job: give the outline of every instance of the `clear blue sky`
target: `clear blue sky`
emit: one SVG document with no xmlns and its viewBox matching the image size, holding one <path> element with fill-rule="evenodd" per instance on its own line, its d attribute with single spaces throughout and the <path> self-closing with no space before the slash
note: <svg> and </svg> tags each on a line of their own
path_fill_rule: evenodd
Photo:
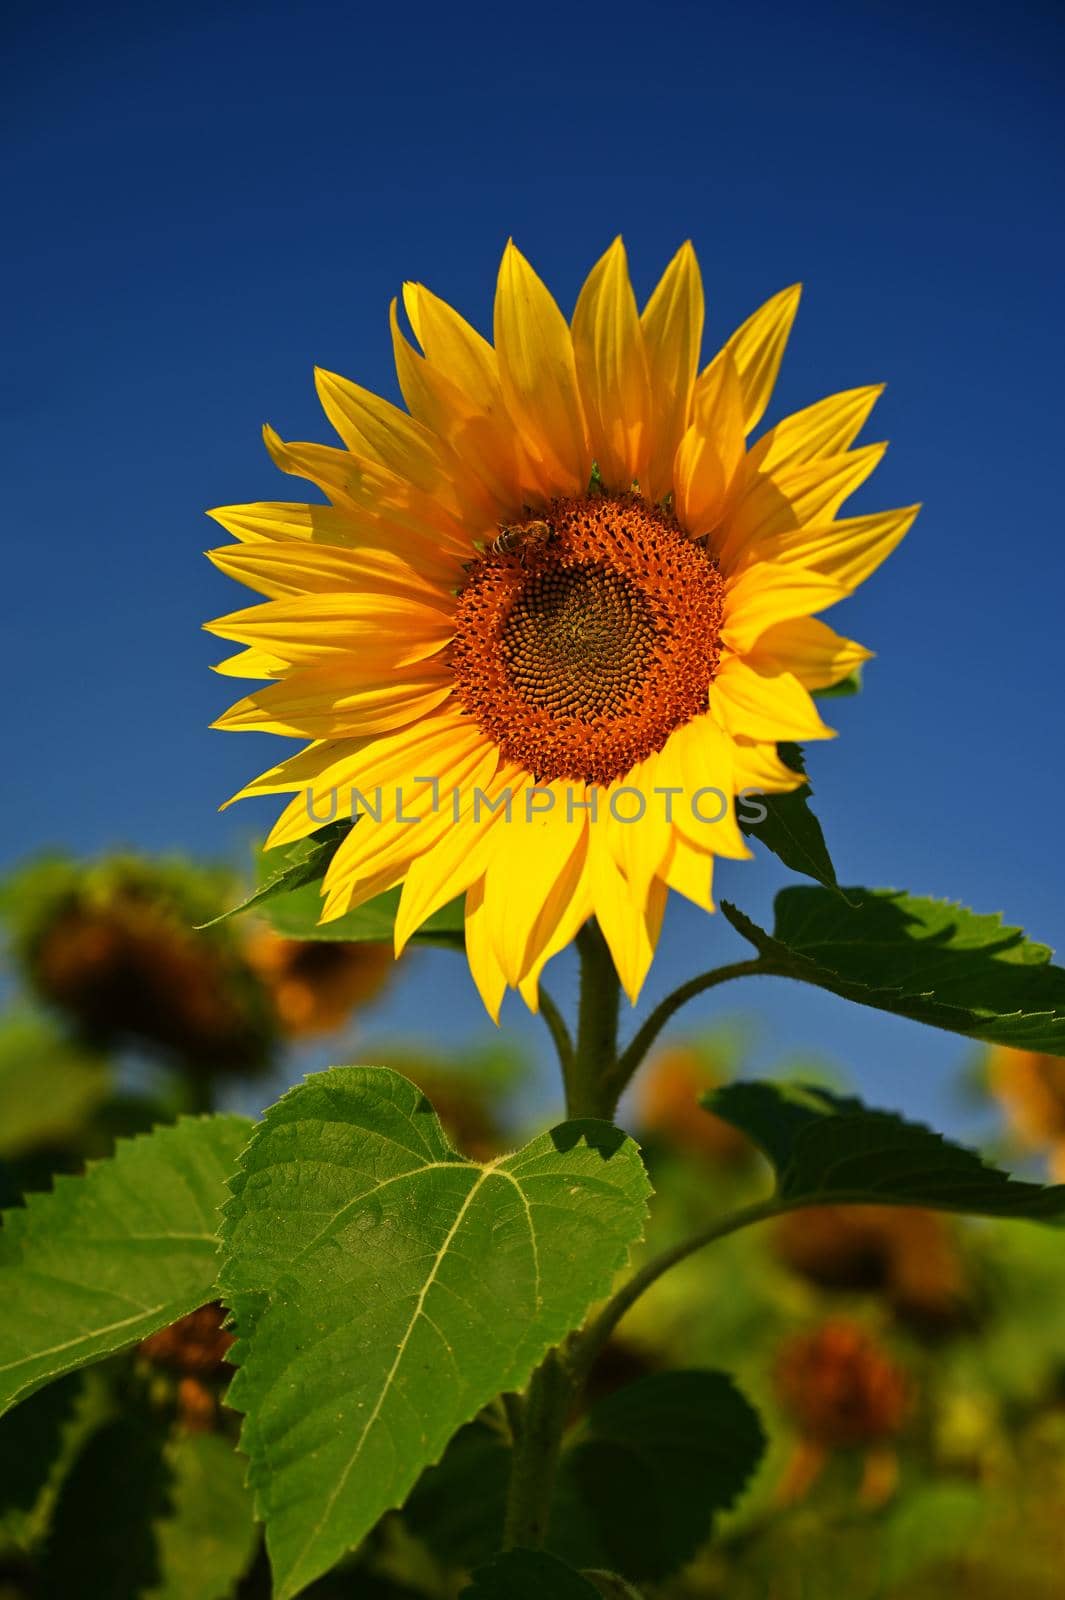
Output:
<svg viewBox="0 0 1065 1600">
<path fill-rule="evenodd" d="M 855 510 L 924 500 L 926 509 L 902 550 L 835 619 L 878 651 L 864 696 L 835 708 L 841 739 L 813 754 L 818 807 L 841 874 L 849 881 L 902 886 L 1004 911 L 1045 941 L 1065 947 L 1060 838 L 1065 762 L 1062 751 L 1062 13 L 1056 4 L 798 3 L 391 6 L 247 4 L 119 7 L 18 6 L 7 28 L 5 501 L 5 857 L 55 843 L 90 852 L 118 842 L 239 857 L 273 809 L 214 807 L 282 750 L 279 740 L 207 731 L 228 695 L 199 621 L 243 602 L 199 553 L 211 541 L 205 506 L 294 494 L 260 447 L 264 419 L 288 436 L 329 438 L 310 383 L 316 361 L 394 396 L 385 310 L 405 276 L 425 281 L 487 327 L 498 252 L 511 232 L 568 308 L 586 268 L 620 229 L 644 291 L 684 236 L 694 238 L 708 284 L 711 340 L 723 336 L 770 292 L 799 278 L 807 287 L 780 388 L 778 413 L 855 383 L 889 383 L 869 437 L 892 439 L 886 464 L 852 503 Z M 791 1047 L 824 1049 L 880 1100 L 939 1116 L 964 1046 L 949 1038 L 768 980 L 718 1003 L 762 1013 L 758 1063 Z M 456 957 L 425 955 L 375 1020 L 456 1041 L 490 1029 Z M 729 928 L 681 909 L 671 914 L 647 997 L 740 949 Z M 718 887 L 758 916 L 785 875 L 764 862 L 723 868 Z M 503 1015 L 540 1043 L 517 1005 Z M 572 973 L 553 980 L 568 1001 Z"/>
</svg>

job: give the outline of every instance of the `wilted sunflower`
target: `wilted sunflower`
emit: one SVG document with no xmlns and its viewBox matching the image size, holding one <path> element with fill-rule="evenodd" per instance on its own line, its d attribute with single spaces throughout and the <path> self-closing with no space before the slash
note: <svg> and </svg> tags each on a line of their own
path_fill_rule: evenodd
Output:
<svg viewBox="0 0 1065 1600">
<path fill-rule="evenodd" d="M 254 780 L 240 795 L 293 793 L 267 844 L 276 847 L 309 834 L 356 790 L 370 808 L 337 850 L 324 881 L 323 921 L 403 882 L 395 931 L 397 952 L 432 912 L 463 893 L 470 969 L 493 1016 L 510 984 L 534 1006 L 541 967 L 595 915 L 629 996 L 636 997 L 653 956 L 669 888 L 710 911 L 713 857 L 747 857 L 733 801 L 745 788 L 782 793 L 802 781 L 777 757 L 777 740 L 831 738 L 809 693 L 844 679 L 869 653 L 812 617 L 853 590 L 904 536 L 917 508 L 837 520 L 838 509 L 878 464 L 883 445 L 850 450 L 880 391 L 874 386 L 839 393 L 780 422 L 747 449 L 774 384 L 800 290 L 785 289 L 754 314 L 700 373 L 704 294 L 692 246 L 679 251 L 640 314 L 619 239 L 588 275 L 569 326 L 548 290 L 512 243 L 503 254 L 495 301 L 494 346 L 424 286 L 406 284 L 403 301 L 420 353 L 391 314 L 396 363 L 407 412 L 328 371 L 316 374 L 320 399 L 345 448 L 286 442 L 265 430 L 276 465 L 323 490 L 329 505 L 270 503 L 225 507 L 211 513 L 240 543 L 211 553 L 216 565 L 269 599 L 210 624 L 211 631 L 247 646 L 218 670 L 275 681 L 238 702 L 217 725 L 308 738 L 308 748 Z"/>
</svg>

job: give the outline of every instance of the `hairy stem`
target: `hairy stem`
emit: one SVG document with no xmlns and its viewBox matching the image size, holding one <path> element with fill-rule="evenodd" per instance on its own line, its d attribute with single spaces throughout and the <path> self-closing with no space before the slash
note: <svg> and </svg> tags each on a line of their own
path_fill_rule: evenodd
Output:
<svg viewBox="0 0 1065 1600">
<path fill-rule="evenodd" d="M 547 1535 L 551 1501 L 566 1421 L 576 1392 L 575 1376 L 561 1349 L 549 1353 L 530 1381 L 512 1456 L 509 1490 L 504 1529 L 504 1548 L 541 1548 Z"/>
<path fill-rule="evenodd" d="M 581 966 L 579 1013 L 576 1046 L 566 1081 L 567 1117 L 591 1117 L 612 1120 L 618 1100 L 611 1087 L 616 1059 L 620 993 L 620 984 L 609 949 L 594 919 L 583 927 L 576 940 Z"/>
<path fill-rule="evenodd" d="M 558 1006 L 541 984 L 539 988 L 539 1005 L 540 1013 L 550 1033 L 556 1049 L 564 1083 L 568 1083 L 574 1067 L 574 1045 L 569 1029 Z"/>
<path fill-rule="evenodd" d="M 794 1207 L 774 1194 L 764 1201 L 745 1207 L 711 1224 L 647 1261 L 629 1280 L 622 1285 L 597 1315 L 575 1338 L 571 1362 L 580 1382 L 586 1376 L 596 1356 L 623 1317 L 640 1296 L 671 1268 L 702 1248 L 748 1226 L 778 1215 Z"/>
<path fill-rule="evenodd" d="M 761 975 L 775 975 L 774 968 L 759 957 L 725 966 L 700 975 L 681 985 L 663 1000 L 647 1018 L 614 1064 L 610 1077 L 610 1088 L 614 1095 L 614 1105 L 628 1084 L 664 1026 L 680 1008 L 691 999 L 723 983 L 739 977 Z"/>
</svg>

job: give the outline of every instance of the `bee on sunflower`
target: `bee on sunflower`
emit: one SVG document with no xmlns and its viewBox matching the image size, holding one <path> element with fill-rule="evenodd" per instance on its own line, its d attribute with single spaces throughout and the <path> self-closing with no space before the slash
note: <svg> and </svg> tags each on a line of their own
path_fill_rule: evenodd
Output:
<svg viewBox="0 0 1065 1600">
<path fill-rule="evenodd" d="M 307 746 L 235 795 L 291 794 L 267 848 L 309 836 L 339 796 L 374 797 L 335 853 L 324 880 L 323 922 L 402 884 L 395 931 L 396 954 L 433 912 L 462 894 L 471 973 L 493 1017 L 510 985 L 535 1009 L 542 967 L 594 917 L 633 1002 L 650 967 L 670 889 L 711 912 L 713 859 L 747 857 L 735 801 L 747 789 L 783 794 L 804 781 L 778 757 L 777 741 L 832 738 L 810 694 L 847 678 L 870 653 L 816 617 L 863 582 L 908 531 L 917 507 L 841 519 L 841 505 L 878 465 L 884 446 L 852 447 L 881 390 L 865 386 L 827 397 L 748 442 L 767 408 L 800 294 L 795 286 L 770 299 L 701 367 L 704 300 L 696 253 L 685 243 L 639 312 L 620 238 L 590 272 L 569 325 L 545 285 L 511 242 L 503 254 L 495 300 L 493 344 L 423 285 L 406 284 L 402 299 L 417 349 L 391 306 L 391 325 L 404 410 L 329 372 L 317 372 L 318 394 L 343 448 L 265 438 L 278 467 L 317 486 L 329 503 L 231 505 L 210 513 L 238 542 L 210 553 L 217 567 L 267 598 L 207 626 L 244 647 L 218 670 L 268 682 L 238 702 L 216 725 L 303 738 Z"/>
</svg>

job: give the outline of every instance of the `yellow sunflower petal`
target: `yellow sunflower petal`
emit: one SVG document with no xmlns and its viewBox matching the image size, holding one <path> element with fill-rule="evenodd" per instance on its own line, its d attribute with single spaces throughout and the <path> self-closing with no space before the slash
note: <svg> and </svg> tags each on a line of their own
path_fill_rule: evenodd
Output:
<svg viewBox="0 0 1065 1600">
<path fill-rule="evenodd" d="M 510 819 L 492 831 L 490 856 L 485 876 L 485 903 L 490 936 L 509 983 L 518 984 L 538 952 L 528 948 L 539 915 L 581 845 L 587 826 L 585 814 L 568 809 L 567 797 L 573 786 L 564 779 L 525 790 L 526 804 L 517 804 Z"/>
<path fill-rule="evenodd" d="M 751 853 L 738 827 L 734 797 L 737 789 L 733 738 L 708 713 L 674 730 L 660 755 L 658 771 L 661 785 L 680 791 L 673 797 L 672 812 L 676 830 L 700 849 L 730 859 L 750 859 Z"/>
<path fill-rule="evenodd" d="M 680 833 L 674 831 L 669 852 L 662 866 L 660 875 L 669 888 L 679 893 L 707 912 L 714 912 L 715 906 L 712 898 L 713 854 L 692 844 Z"/>
<path fill-rule="evenodd" d="M 374 461 L 429 494 L 437 494 L 449 478 L 447 461 L 434 434 L 406 412 L 386 400 L 326 369 L 315 368 L 315 382 L 323 409 L 349 451 L 357 456 Z"/>
<path fill-rule="evenodd" d="M 493 1021 L 498 1022 L 500 1009 L 507 987 L 507 981 L 489 936 L 485 908 L 485 888 L 483 879 L 472 885 L 467 892 L 465 910 L 465 948 L 472 977 L 487 1011 Z"/>
<path fill-rule="evenodd" d="M 592 448 L 605 488 L 626 493 L 634 480 L 644 480 L 651 402 L 643 335 L 622 241 L 617 237 L 592 270 L 580 291 L 571 326 L 577 378 Z"/>
<path fill-rule="evenodd" d="M 710 690 L 711 710 L 730 734 L 758 741 L 831 738 L 836 735 L 822 721 L 808 692 L 791 672 L 761 673 L 740 657 L 730 656 L 722 664 Z"/>
<path fill-rule="evenodd" d="M 571 861 L 566 876 L 566 898 L 556 895 L 537 920 L 530 937 L 530 949 L 539 951 L 518 987 L 529 1009 L 536 1013 L 539 1009 L 539 980 L 544 968 L 550 960 L 573 942 L 581 928 L 594 913 L 591 878 L 587 867 L 588 839 L 587 834 Z"/>
<path fill-rule="evenodd" d="M 416 784 L 421 792 L 430 793 L 433 779 L 443 788 L 440 777 L 486 744 L 469 719 L 445 707 L 419 721 L 384 735 L 328 741 L 304 751 L 255 780 L 243 793 L 300 791 L 276 822 L 265 844 L 268 849 L 301 839 L 324 821 L 350 816 L 354 807 L 365 804 L 383 815 L 397 786 L 407 790 Z"/>
<path fill-rule="evenodd" d="M 674 457 L 688 424 L 692 394 L 698 367 L 704 324 L 704 295 L 699 266 L 691 242 L 686 242 L 677 252 L 646 305 L 641 318 L 651 393 L 653 397 L 650 451 L 644 491 L 648 499 L 657 503 L 671 489 Z"/>
<path fill-rule="evenodd" d="M 597 921 L 611 953 L 623 989 L 631 1003 L 635 1004 L 653 958 L 661 910 L 657 900 L 650 913 L 638 906 L 608 847 L 603 830 L 593 828 L 589 834 L 587 868 Z"/>
<path fill-rule="evenodd" d="M 776 743 L 761 743 L 742 738 L 733 738 L 734 778 L 737 795 L 742 796 L 746 790 L 770 794 L 791 792 L 802 785 L 805 779 L 786 765 L 779 756 Z"/>
<path fill-rule="evenodd" d="M 332 664 L 289 673 L 284 681 L 259 690 L 239 701 L 211 725 L 222 730 L 257 731 L 313 739 L 366 736 L 388 732 L 427 715 L 451 696 L 452 686 L 443 672 L 397 683 L 393 675 L 371 684 L 353 685 L 350 663 Z"/>
<path fill-rule="evenodd" d="M 762 559 L 762 552 L 770 541 L 807 524 L 826 521 L 835 516 L 846 499 L 869 477 L 881 460 L 887 445 L 878 443 L 842 454 L 787 466 L 771 477 L 758 472 L 748 477 L 734 498 L 724 526 L 714 543 L 724 570 L 735 571 L 744 562 Z"/>
<path fill-rule="evenodd" d="M 780 565 L 757 563 L 745 568 L 739 576 L 731 578 L 726 585 L 725 611 L 721 639 L 728 648 L 739 654 L 749 651 L 761 635 L 776 624 L 825 609 L 845 597 L 848 591 L 842 586 L 795 563 Z"/>
<path fill-rule="evenodd" d="M 656 753 L 637 765 L 599 799 L 604 811 L 599 824 L 604 829 L 611 853 L 628 882 L 634 900 L 641 909 L 645 908 L 651 884 L 668 852 L 674 832 L 669 794 L 663 793 L 670 764 L 660 761 L 660 753 Z"/>
<path fill-rule="evenodd" d="M 299 541 L 288 544 L 268 543 L 223 546 L 205 554 L 220 571 L 272 598 L 347 590 L 391 594 L 417 602 L 432 604 L 443 600 L 447 592 L 396 553 L 380 549 L 356 551 L 336 546 L 318 546 Z M 462 573 L 457 563 L 454 570 L 455 580 Z"/>
<path fill-rule="evenodd" d="M 820 620 L 810 617 L 798 617 L 780 622 L 763 633 L 747 657 L 749 664 L 761 673 L 791 671 L 805 688 L 812 690 L 826 688 L 841 681 L 864 662 L 872 658 L 873 653 L 855 641 L 842 637 Z"/>
<path fill-rule="evenodd" d="M 726 513 L 739 477 L 744 455 L 744 437 L 742 397 L 738 376 L 730 356 L 726 352 L 695 400 L 693 421 L 682 437 L 674 462 L 673 475 L 676 514 L 681 526 L 696 537 L 716 528 Z"/>
<path fill-rule="evenodd" d="M 748 434 L 761 419 L 770 400 L 801 294 L 801 285 L 793 285 L 771 298 L 734 333 L 697 381 L 695 392 L 696 405 L 702 392 L 714 381 L 715 369 L 729 355 L 735 365 L 742 391 L 745 430 Z"/>
<path fill-rule="evenodd" d="M 449 829 L 428 849 L 412 861 L 405 880 L 394 927 L 395 951 L 398 956 L 414 933 L 432 915 L 483 877 L 489 850 L 488 834 L 504 815 L 505 790 L 513 797 L 522 792 L 529 780 L 508 763 L 480 787 L 483 800 L 469 786 L 463 797 L 460 821 Z"/>
<path fill-rule="evenodd" d="M 282 441 L 272 428 L 264 428 L 264 440 L 272 458 L 281 471 L 315 482 L 336 506 L 373 522 L 404 528 L 433 547 L 446 548 L 466 559 L 470 553 L 474 538 L 462 521 L 463 507 L 452 493 L 427 494 L 405 478 L 373 461 L 335 448 L 303 442 Z"/>
<path fill-rule="evenodd" d="M 515 514 L 520 504 L 518 463 L 513 432 L 500 407 L 494 416 L 477 408 L 449 378 L 413 349 L 399 325 L 395 300 L 389 310 L 395 361 L 400 388 L 411 413 L 443 440 L 470 476 L 479 486 L 486 513 L 494 522 Z"/>
<path fill-rule="evenodd" d="M 404 308 L 416 337 L 428 361 L 454 384 L 476 408 L 486 415 L 502 416 L 503 411 L 498 362 L 491 344 L 448 304 L 421 284 L 407 282 L 403 287 Z"/>
<path fill-rule="evenodd" d="M 431 775 L 435 783 L 425 782 L 427 776 L 408 771 L 393 784 L 379 786 L 379 802 L 373 815 L 366 813 L 345 838 L 330 862 L 323 885 L 328 891 L 341 893 L 349 886 L 356 893 L 365 879 L 376 878 L 393 867 L 400 866 L 406 871 L 412 860 L 455 828 L 453 799 L 465 789 L 482 788 L 493 776 L 498 760 L 498 751 L 475 737 L 463 747 L 456 744 Z"/>
<path fill-rule="evenodd" d="M 207 514 L 243 544 L 294 540 L 318 540 L 326 544 L 350 545 L 357 542 L 357 527 L 349 513 L 330 506 L 274 502 L 261 502 L 220 507 L 209 510 Z"/>
<path fill-rule="evenodd" d="M 545 495 L 575 495 L 587 489 L 592 460 L 578 387 L 570 329 L 549 291 L 511 241 L 502 257 L 495 303 L 495 338 L 503 394 L 509 413 L 536 453 L 541 489 Z"/>
<path fill-rule="evenodd" d="M 213 665 L 212 670 L 221 675 L 248 678 L 273 678 L 283 675 L 288 669 L 288 663 L 280 658 L 253 647 L 248 647 Z"/>
<path fill-rule="evenodd" d="M 397 668 L 414 664 L 437 652 L 450 640 L 453 620 L 442 610 L 387 594 L 365 595 L 331 592 L 270 601 L 229 614 L 204 625 L 207 632 L 243 643 L 255 645 L 280 655 L 293 664 L 318 662 L 332 656 L 361 651 L 365 661 L 373 651 L 387 650 Z"/>
<path fill-rule="evenodd" d="M 797 562 L 807 569 L 830 578 L 851 592 L 866 580 L 898 545 L 909 530 L 920 509 L 919 504 L 910 507 L 794 529 L 759 544 L 759 553 L 767 561 Z"/>
<path fill-rule="evenodd" d="M 754 444 L 749 453 L 749 464 L 752 469 L 768 473 L 794 462 L 801 463 L 823 456 L 840 454 L 848 450 L 868 418 L 879 396 L 883 393 L 884 385 L 874 385 L 840 392 L 783 419 Z"/>
</svg>

